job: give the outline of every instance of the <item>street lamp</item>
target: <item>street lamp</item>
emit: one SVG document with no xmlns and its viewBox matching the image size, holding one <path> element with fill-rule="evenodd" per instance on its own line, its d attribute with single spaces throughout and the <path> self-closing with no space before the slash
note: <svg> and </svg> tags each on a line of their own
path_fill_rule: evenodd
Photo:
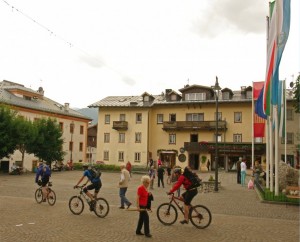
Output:
<svg viewBox="0 0 300 242">
<path fill-rule="evenodd" d="M 73 139 L 74 127 L 74 123 L 72 120 L 72 123 L 70 125 L 71 139 L 71 145 L 70 149 L 71 147 L 70 158 L 70 162 L 72 162 L 72 158 L 73 146 Z"/>
<path fill-rule="evenodd" d="M 218 100 L 219 92 L 221 89 L 218 82 L 218 78 L 216 75 L 216 81 L 214 86 L 212 86 L 212 88 L 214 91 L 215 96 L 216 100 L 216 120 L 215 137 L 215 172 L 215 178 L 214 191 L 218 192 Z"/>
</svg>

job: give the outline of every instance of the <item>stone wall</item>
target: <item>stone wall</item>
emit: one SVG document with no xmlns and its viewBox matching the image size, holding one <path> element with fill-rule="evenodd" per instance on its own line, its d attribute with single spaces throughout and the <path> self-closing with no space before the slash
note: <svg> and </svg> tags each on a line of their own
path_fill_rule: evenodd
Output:
<svg viewBox="0 0 300 242">
<path fill-rule="evenodd" d="M 279 191 L 281 191 L 287 187 L 285 186 L 300 186 L 299 182 L 300 182 L 299 178 L 299 174 L 300 174 L 299 170 L 295 169 L 291 167 L 285 163 L 281 161 L 280 160 L 278 169 L 279 181 Z"/>
</svg>

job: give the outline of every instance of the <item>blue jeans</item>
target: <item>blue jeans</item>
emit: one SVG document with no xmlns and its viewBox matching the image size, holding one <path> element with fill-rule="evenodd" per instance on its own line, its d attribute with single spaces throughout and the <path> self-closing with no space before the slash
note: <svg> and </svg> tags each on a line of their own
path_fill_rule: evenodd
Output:
<svg viewBox="0 0 300 242">
<path fill-rule="evenodd" d="M 244 186 L 245 186 L 245 185 L 246 171 L 241 171 L 241 185 Z"/>
<path fill-rule="evenodd" d="M 124 207 L 125 204 L 128 205 L 131 203 L 129 201 L 125 196 L 127 189 L 127 187 L 123 187 L 125 188 L 120 188 L 119 193 L 119 195 L 121 199 L 121 207 Z"/>
</svg>

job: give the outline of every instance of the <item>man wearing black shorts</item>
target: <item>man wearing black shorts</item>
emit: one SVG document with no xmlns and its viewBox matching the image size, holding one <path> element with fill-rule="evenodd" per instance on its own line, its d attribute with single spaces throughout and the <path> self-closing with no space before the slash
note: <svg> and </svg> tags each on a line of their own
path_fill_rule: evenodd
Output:
<svg viewBox="0 0 300 242">
<path fill-rule="evenodd" d="M 186 190 L 187 191 L 183 193 L 182 196 L 184 200 L 184 220 L 180 221 L 181 224 L 188 224 L 189 218 L 189 211 L 191 202 L 193 199 L 197 194 L 198 193 L 197 188 L 190 189 L 188 188 L 192 185 L 191 181 L 182 174 L 181 168 L 177 168 L 174 170 L 174 174 L 178 177 L 179 177 L 177 182 L 175 183 L 173 187 L 170 191 L 169 194 L 173 193 L 178 189 L 179 189 L 182 184 Z M 189 169 L 187 166 L 185 169 Z"/>
</svg>

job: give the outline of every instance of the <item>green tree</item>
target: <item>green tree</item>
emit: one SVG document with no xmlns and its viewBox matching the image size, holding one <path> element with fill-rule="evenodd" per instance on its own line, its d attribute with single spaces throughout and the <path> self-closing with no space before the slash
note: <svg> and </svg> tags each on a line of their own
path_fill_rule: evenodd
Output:
<svg viewBox="0 0 300 242">
<path fill-rule="evenodd" d="M 24 165 L 24 161 L 25 153 L 30 153 L 28 148 L 33 142 L 36 139 L 37 135 L 37 131 L 36 126 L 34 126 L 32 122 L 29 120 L 24 119 L 24 117 L 20 116 L 18 116 L 15 121 L 15 127 L 17 135 L 17 148 L 20 152 L 22 156 L 22 166 Z"/>
<path fill-rule="evenodd" d="M 298 75 L 298 76 L 295 83 L 293 85 L 293 89 L 294 101 L 293 105 L 295 109 L 296 114 L 297 113 L 300 113 L 300 75 Z"/>
<path fill-rule="evenodd" d="M 13 154 L 16 148 L 17 144 L 16 136 L 16 132 L 14 128 L 15 122 L 16 112 L 10 110 L 7 106 L 3 105 L 0 104 L 0 158 L 7 157 L 11 154 Z"/>
<path fill-rule="evenodd" d="M 34 121 L 33 125 L 35 126 L 37 134 L 34 139 L 30 141 L 30 143 L 27 148 L 29 153 L 33 153 L 37 157 L 42 160 L 47 162 L 48 165 L 51 165 L 52 161 L 58 160 L 59 161 L 63 160 L 65 153 L 63 150 L 63 145 L 62 132 L 57 122 L 52 120 L 49 118 L 47 119 L 41 119 Z"/>
</svg>

